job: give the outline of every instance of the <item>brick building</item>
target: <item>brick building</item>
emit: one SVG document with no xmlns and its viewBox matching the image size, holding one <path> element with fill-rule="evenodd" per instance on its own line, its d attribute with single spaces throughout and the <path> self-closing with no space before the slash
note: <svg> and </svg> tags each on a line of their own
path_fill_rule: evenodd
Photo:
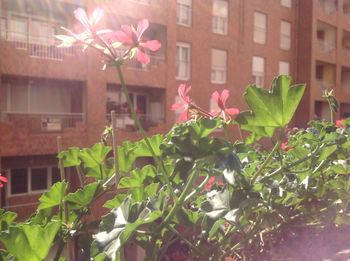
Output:
<svg viewBox="0 0 350 261">
<path fill-rule="evenodd" d="M 108 111 L 117 110 L 118 141 L 139 138 L 133 122 L 124 108 L 125 99 L 120 91 L 119 80 L 114 69 L 102 71 L 98 55 L 92 50 L 82 54 L 76 47 L 61 49 L 56 47 L 53 35 L 60 33 L 60 26 L 78 29 L 77 24 L 73 17 L 73 12 L 79 5 L 90 12 L 98 5 L 106 10 L 104 26 L 118 29 L 121 24 L 135 24 L 138 19 L 147 18 L 151 24 L 145 36 L 162 41 L 162 48 L 151 56 L 151 63 L 145 67 L 132 60 L 123 69 L 134 103 L 140 111 L 142 121 L 149 134 L 167 131 L 177 118 L 169 108 L 176 99 L 178 84 L 185 82 L 192 85 L 192 96 L 198 105 L 206 109 L 211 109 L 210 95 L 214 90 L 231 89 L 229 104 L 244 109 L 243 93 L 246 85 L 253 82 L 267 88 L 273 77 L 280 73 L 292 75 L 295 82 L 306 82 L 308 87 L 295 122 L 303 126 L 311 117 L 329 118 L 328 106 L 321 99 L 321 89 L 334 88 L 341 103 L 339 117 L 349 116 L 350 109 L 350 73 L 350 35 L 350 1 L 346 0 L 105 0 L 30 0 L 0 0 L 0 169 L 5 170 L 10 182 L 1 191 L 1 207 L 16 211 L 23 216 L 35 209 L 37 197 L 58 179 L 57 159 L 57 136 L 61 136 L 63 148 L 74 146 L 89 146 L 98 141 L 104 128 L 108 123 Z"/>
</svg>

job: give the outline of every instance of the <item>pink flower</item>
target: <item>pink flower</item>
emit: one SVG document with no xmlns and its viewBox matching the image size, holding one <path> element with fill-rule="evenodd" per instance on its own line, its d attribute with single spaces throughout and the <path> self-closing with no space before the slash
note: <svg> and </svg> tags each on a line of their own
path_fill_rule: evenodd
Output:
<svg viewBox="0 0 350 261">
<path fill-rule="evenodd" d="M 340 119 L 336 121 L 335 126 L 339 128 L 341 128 L 345 127 L 345 123 L 344 119 Z"/>
<path fill-rule="evenodd" d="M 145 52 L 145 50 L 156 51 L 161 48 L 161 43 L 157 40 L 142 41 L 142 36 L 149 26 L 149 23 L 147 19 L 143 19 L 138 22 L 138 25 L 136 31 L 134 27 L 127 25 L 122 25 L 122 30 L 114 33 L 115 40 L 121 43 L 126 46 L 129 46 L 128 54 L 132 57 L 136 54 L 137 60 L 143 64 L 149 64 L 150 60 L 149 56 Z"/>
<path fill-rule="evenodd" d="M 171 110 L 175 111 L 182 110 L 182 112 L 179 117 L 177 121 L 179 122 L 183 122 L 187 120 L 188 118 L 188 111 L 190 104 L 191 106 L 192 101 L 188 94 L 191 89 L 191 86 L 187 86 L 184 84 L 180 84 L 180 85 L 178 88 L 178 93 L 181 100 L 179 103 L 175 103 L 171 106 Z"/>
<path fill-rule="evenodd" d="M 205 186 L 205 190 L 210 190 L 212 187 L 215 181 L 215 177 L 210 177 L 208 181 Z"/>
<path fill-rule="evenodd" d="M 0 175 L 0 188 L 1 188 L 5 185 L 1 182 L 7 183 L 5 182 L 8 182 L 8 179 L 5 177 Z"/>
<path fill-rule="evenodd" d="M 283 142 L 280 144 L 280 148 L 281 150 L 286 152 L 294 148 L 295 147 L 289 146 L 288 147 L 288 142 Z"/>
<path fill-rule="evenodd" d="M 232 116 L 239 114 L 239 109 L 235 108 L 226 108 L 226 102 L 229 96 L 229 91 L 226 89 L 224 89 L 220 95 L 218 91 L 216 91 L 211 95 L 211 99 L 215 101 L 216 101 L 218 108 L 216 111 L 211 112 L 211 114 L 214 118 L 215 117 L 219 115 L 225 120 L 228 118 L 229 120 L 231 115 Z"/>
<path fill-rule="evenodd" d="M 74 11 L 74 15 L 77 20 L 83 25 L 84 31 L 80 33 L 76 33 L 66 28 L 62 27 L 62 29 L 66 31 L 69 35 L 55 35 L 56 38 L 61 41 L 60 47 L 70 47 L 78 41 L 80 43 L 87 43 L 91 44 L 95 40 L 95 36 L 102 36 L 106 35 L 110 36 L 112 32 L 111 30 L 105 29 L 97 31 L 97 25 L 103 17 L 104 13 L 103 9 L 99 8 L 95 9 L 89 18 L 84 9 L 79 8 Z M 98 47 L 101 49 L 103 47 Z"/>
</svg>

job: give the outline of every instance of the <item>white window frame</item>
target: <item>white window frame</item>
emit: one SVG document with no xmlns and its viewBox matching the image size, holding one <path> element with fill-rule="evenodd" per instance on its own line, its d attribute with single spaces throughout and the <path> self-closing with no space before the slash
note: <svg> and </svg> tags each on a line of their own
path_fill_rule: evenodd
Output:
<svg viewBox="0 0 350 261">
<path fill-rule="evenodd" d="M 183 26 L 190 27 L 192 24 L 192 10 L 193 0 L 177 0 L 176 5 L 176 14 L 177 24 Z M 185 21 L 188 20 L 188 22 Z"/>
<path fill-rule="evenodd" d="M 28 184 L 27 188 L 27 192 L 23 193 L 17 193 L 13 194 L 11 190 L 12 181 L 11 177 L 12 177 L 11 169 L 7 170 L 8 176 L 8 184 L 6 187 L 8 188 L 7 192 L 7 196 L 10 197 L 15 197 L 19 196 L 28 195 L 41 194 L 49 190 L 50 188 L 53 184 L 52 174 L 52 170 L 53 168 L 57 168 L 57 166 L 45 165 L 44 166 L 26 167 L 28 168 L 24 167 L 23 168 L 23 169 L 27 169 L 27 184 Z M 38 169 L 40 168 L 46 168 L 47 170 L 47 176 L 48 180 L 47 187 L 45 190 L 32 190 L 31 187 L 31 177 L 32 169 Z M 22 169 L 22 167 L 17 167 L 21 169 Z M 18 168 L 16 167 L 17 168 L 12 168 L 14 169 Z"/>
<path fill-rule="evenodd" d="M 226 0 L 213 0 L 213 7 L 212 28 L 212 32 L 217 34 L 226 35 L 228 34 L 228 18 L 229 6 L 229 2 Z M 226 15 L 224 16 L 215 14 L 214 12 L 214 8 L 215 2 L 222 2 L 226 4 Z"/>
<path fill-rule="evenodd" d="M 266 62 L 264 57 L 258 56 L 253 56 L 252 59 L 252 79 L 254 84 L 258 87 L 262 87 L 264 86 L 265 74 L 265 66 Z M 254 58 L 261 59 L 263 59 L 263 70 L 262 72 L 256 71 L 254 71 Z"/>
<path fill-rule="evenodd" d="M 267 18 L 268 20 L 267 14 L 264 13 L 259 11 L 255 11 L 254 13 L 253 22 L 253 39 L 254 43 L 261 44 L 266 44 L 267 42 L 267 29 L 268 23 Z M 257 15 L 261 15 L 265 17 L 265 25 L 263 26 L 257 24 L 256 21 L 257 18 L 256 17 Z M 258 34 L 264 35 L 263 39 L 261 42 L 259 39 Z"/>
<path fill-rule="evenodd" d="M 177 53 L 177 49 L 176 52 L 176 69 L 177 69 L 176 75 L 176 79 L 179 80 L 184 80 L 186 81 L 190 79 L 191 73 L 191 44 L 183 42 L 177 42 L 176 45 L 176 49 L 180 48 L 180 50 L 183 48 L 187 48 L 188 52 L 188 59 L 187 63 L 179 61 L 179 57 L 181 57 L 181 55 Z M 182 76 L 183 75 L 177 75 L 180 70 L 178 69 L 177 68 L 180 68 L 180 64 L 185 64 L 186 68 L 186 75 Z"/>
<path fill-rule="evenodd" d="M 290 75 L 290 62 L 286 61 L 279 61 L 279 75 Z M 283 72 L 280 72 L 283 70 L 281 70 L 283 66 L 287 66 L 288 68 L 288 72 L 287 74 Z"/>
<path fill-rule="evenodd" d="M 292 0 L 281 0 L 281 6 L 288 8 L 291 8 L 292 6 Z"/>
<path fill-rule="evenodd" d="M 292 26 L 291 22 L 285 20 L 281 20 L 280 25 L 280 48 L 283 50 L 290 50 L 291 48 L 291 42 Z M 289 33 L 287 34 L 283 32 L 282 33 L 283 24 L 288 24 L 289 28 Z"/>
<path fill-rule="evenodd" d="M 226 50 L 218 49 L 212 49 L 211 52 L 211 83 L 218 84 L 225 84 L 227 80 L 227 52 Z M 214 66 L 213 63 L 213 55 L 215 51 L 225 53 L 225 59 L 224 66 L 222 67 Z M 223 75 L 223 79 L 218 79 L 216 78 L 217 72 L 222 74 Z"/>
</svg>

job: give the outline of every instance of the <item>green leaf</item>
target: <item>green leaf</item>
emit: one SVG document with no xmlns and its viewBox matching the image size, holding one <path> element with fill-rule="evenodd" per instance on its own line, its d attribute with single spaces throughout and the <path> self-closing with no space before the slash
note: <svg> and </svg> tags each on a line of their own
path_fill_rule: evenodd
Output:
<svg viewBox="0 0 350 261">
<path fill-rule="evenodd" d="M 64 182 L 58 182 L 53 185 L 50 190 L 50 191 L 44 193 L 39 199 L 40 203 L 38 207 L 38 210 L 55 207 L 56 206 L 61 205 L 63 199 L 67 188 L 67 183 L 63 181 Z"/>
<path fill-rule="evenodd" d="M 130 173 L 130 177 L 123 177 L 120 181 L 118 185 L 118 188 L 122 189 L 125 188 L 136 188 L 143 187 L 143 181 L 145 180 L 147 173 L 148 172 L 144 172 L 139 169 L 135 169 Z"/>
<path fill-rule="evenodd" d="M 111 150 L 111 147 L 107 146 L 106 146 L 102 143 L 97 143 L 91 148 L 87 148 L 83 149 L 80 153 L 80 157 L 83 162 L 85 167 L 92 168 L 98 167 L 100 165 L 104 162 L 107 155 Z"/>
<path fill-rule="evenodd" d="M 127 194 L 120 194 L 116 195 L 113 199 L 106 201 L 106 203 L 102 206 L 109 209 L 111 209 L 116 208 L 120 206 L 127 196 Z"/>
<path fill-rule="evenodd" d="M 10 227 L 9 231 L 0 233 L 0 238 L 9 252 L 16 257 L 16 260 L 21 261 L 40 261 L 44 260 L 47 256 L 51 248 L 53 242 L 59 229 L 61 224 L 58 222 L 51 222 L 44 226 L 28 224 L 19 225 Z"/>
<path fill-rule="evenodd" d="M 81 160 L 79 159 L 80 149 L 76 147 L 72 147 L 74 148 L 70 148 L 66 151 L 63 151 L 58 154 L 58 158 L 62 160 L 64 167 L 69 167 L 78 166 L 81 164 Z"/>
<path fill-rule="evenodd" d="M 337 150 L 337 145 L 331 145 L 333 146 L 328 146 L 323 148 L 318 159 L 319 162 L 323 160 L 325 160 Z"/>
<path fill-rule="evenodd" d="M 103 219 L 100 228 L 100 232 L 94 236 L 95 240 L 92 246 L 97 245 L 99 249 L 105 253 L 110 259 L 115 260 L 117 254 L 121 246 L 125 244 L 132 235 L 137 228 L 142 225 L 153 222 L 161 216 L 161 211 L 152 208 L 150 204 L 145 205 L 140 203 L 134 204 L 131 203 L 131 197 L 127 197 L 124 201 L 119 207 L 114 209 L 107 215 Z"/>
<path fill-rule="evenodd" d="M 17 214 L 13 212 L 7 211 L 3 210 L 5 209 L 0 209 L 0 216 L 1 228 L 0 226 L 1 231 L 6 230 L 7 230 L 9 226 L 13 223 L 17 216 Z"/>
<path fill-rule="evenodd" d="M 135 157 L 149 157 L 153 156 L 145 140 L 144 139 L 136 143 L 136 148 L 134 152 L 135 153 Z M 156 156 L 160 156 L 161 154 L 160 145 L 161 145 L 163 140 L 163 136 L 159 134 L 148 138 L 151 146 Z"/>
<path fill-rule="evenodd" d="M 136 148 L 135 144 L 128 141 L 127 141 L 123 143 L 123 146 L 119 146 L 117 147 L 118 155 L 118 161 L 119 167 L 118 165 L 119 173 L 125 173 L 129 172 L 132 166 L 136 159 L 136 157 L 135 152 Z"/>
<path fill-rule="evenodd" d="M 87 185 L 73 193 L 69 193 L 65 198 L 65 199 L 69 204 L 70 202 L 70 209 L 79 209 L 88 207 L 90 205 L 94 198 L 98 193 L 100 189 L 100 183 L 94 182 L 96 183 L 91 183 Z"/>
<path fill-rule="evenodd" d="M 190 125 L 190 132 L 195 138 L 200 139 L 206 137 L 218 128 L 220 127 L 221 122 L 218 118 L 214 119 L 203 118 L 194 122 L 194 123 Z"/>
<path fill-rule="evenodd" d="M 262 88 L 259 88 L 254 85 L 249 85 L 246 90 L 244 97 L 251 111 L 240 113 L 235 120 L 240 124 L 242 129 L 250 131 L 258 138 L 265 136 L 272 136 L 275 128 L 284 128 L 289 123 L 293 116 L 301 99 L 305 89 L 305 85 L 298 85 L 290 86 L 291 80 L 290 76 L 285 76 L 281 75 L 273 80 L 270 90 L 268 91 Z"/>
</svg>

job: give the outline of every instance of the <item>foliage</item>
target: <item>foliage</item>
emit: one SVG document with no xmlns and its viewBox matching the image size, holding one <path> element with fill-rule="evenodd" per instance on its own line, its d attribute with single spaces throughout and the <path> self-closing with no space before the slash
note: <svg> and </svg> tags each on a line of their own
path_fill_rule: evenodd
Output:
<svg viewBox="0 0 350 261">
<path fill-rule="evenodd" d="M 92 19 L 88 19 L 84 11 L 80 8 L 74 13 L 86 31 L 78 35 L 68 30 L 71 36 L 60 36 L 63 45 L 82 44 L 84 48 L 93 47 L 107 57 L 106 66 L 115 65 L 118 72 L 124 94 L 127 99 L 132 116 L 144 139 L 136 142 L 125 141 L 114 149 L 108 145 L 109 134 L 114 135 L 113 127 L 104 133 L 103 142 L 95 144 L 90 148 L 73 148 L 60 152 L 58 156 L 62 175 L 66 168 L 75 169 L 82 186 L 73 192 L 66 180 L 54 184 L 51 189 L 40 197 L 37 211 L 25 221 L 15 222 L 16 213 L 0 211 L 1 230 L 0 239 L 5 248 L 0 253 L 1 260 L 35 261 L 47 258 L 50 249 L 55 249 L 54 260 L 63 260 L 62 251 L 66 245 L 69 253 L 72 243 L 76 243 L 80 254 L 84 260 L 121 260 L 125 244 L 133 243 L 144 249 L 148 260 L 162 260 L 166 256 L 170 259 L 181 250 L 187 260 L 222 260 L 227 256 L 248 257 L 266 251 L 264 241 L 274 241 L 275 236 L 296 227 L 337 225 L 341 226 L 350 224 L 350 162 L 350 119 L 339 122 L 312 121 L 306 129 L 294 129 L 286 131 L 305 90 L 305 85 L 290 86 L 291 77 L 279 76 L 273 81 L 269 91 L 250 84 L 244 96 L 251 111 L 241 113 L 233 120 L 239 110 L 225 107 L 230 92 L 224 90 L 221 94 L 214 92 L 212 97 L 218 104 L 218 110 L 209 113 L 196 105 L 189 96 L 190 87 L 180 86 L 179 91 L 182 101 L 171 108 L 183 110 L 181 119 L 187 121 L 174 126 L 167 134 L 148 137 L 144 131 L 130 99 L 120 67 L 125 59 L 135 56 L 143 63 L 148 62 L 144 49 L 158 49 L 161 45 L 153 41 L 144 42 L 140 39 L 148 24 L 146 20 L 140 21 L 137 32 L 131 27 L 114 33 L 125 40 L 129 49 L 122 57 L 115 57 L 118 44 L 109 41 L 113 32 L 106 30 L 96 31 L 95 25 L 102 17 L 101 10 L 94 11 Z M 108 192 L 116 196 L 103 204 L 110 212 L 99 220 L 93 220 L 91 213 L 95 202 L 101 203 L 101 197 Z M 229 128 L 233 126 L 248 131 L 249 138 L 231 142 Z M 139 168 L 134 166 L 138 158 L 152 157 L 154 162 Z M 333 112 L 338 105 L 331 91 L 325 95 Z M 273 142 L 273 148 L 265 148 L 257 142 L 262 136 Z M 182 247 L 174 250 L 172 246 L 178 244 Z M 136 37 L 136 42 L 128 41 Z"/>
</svg>

